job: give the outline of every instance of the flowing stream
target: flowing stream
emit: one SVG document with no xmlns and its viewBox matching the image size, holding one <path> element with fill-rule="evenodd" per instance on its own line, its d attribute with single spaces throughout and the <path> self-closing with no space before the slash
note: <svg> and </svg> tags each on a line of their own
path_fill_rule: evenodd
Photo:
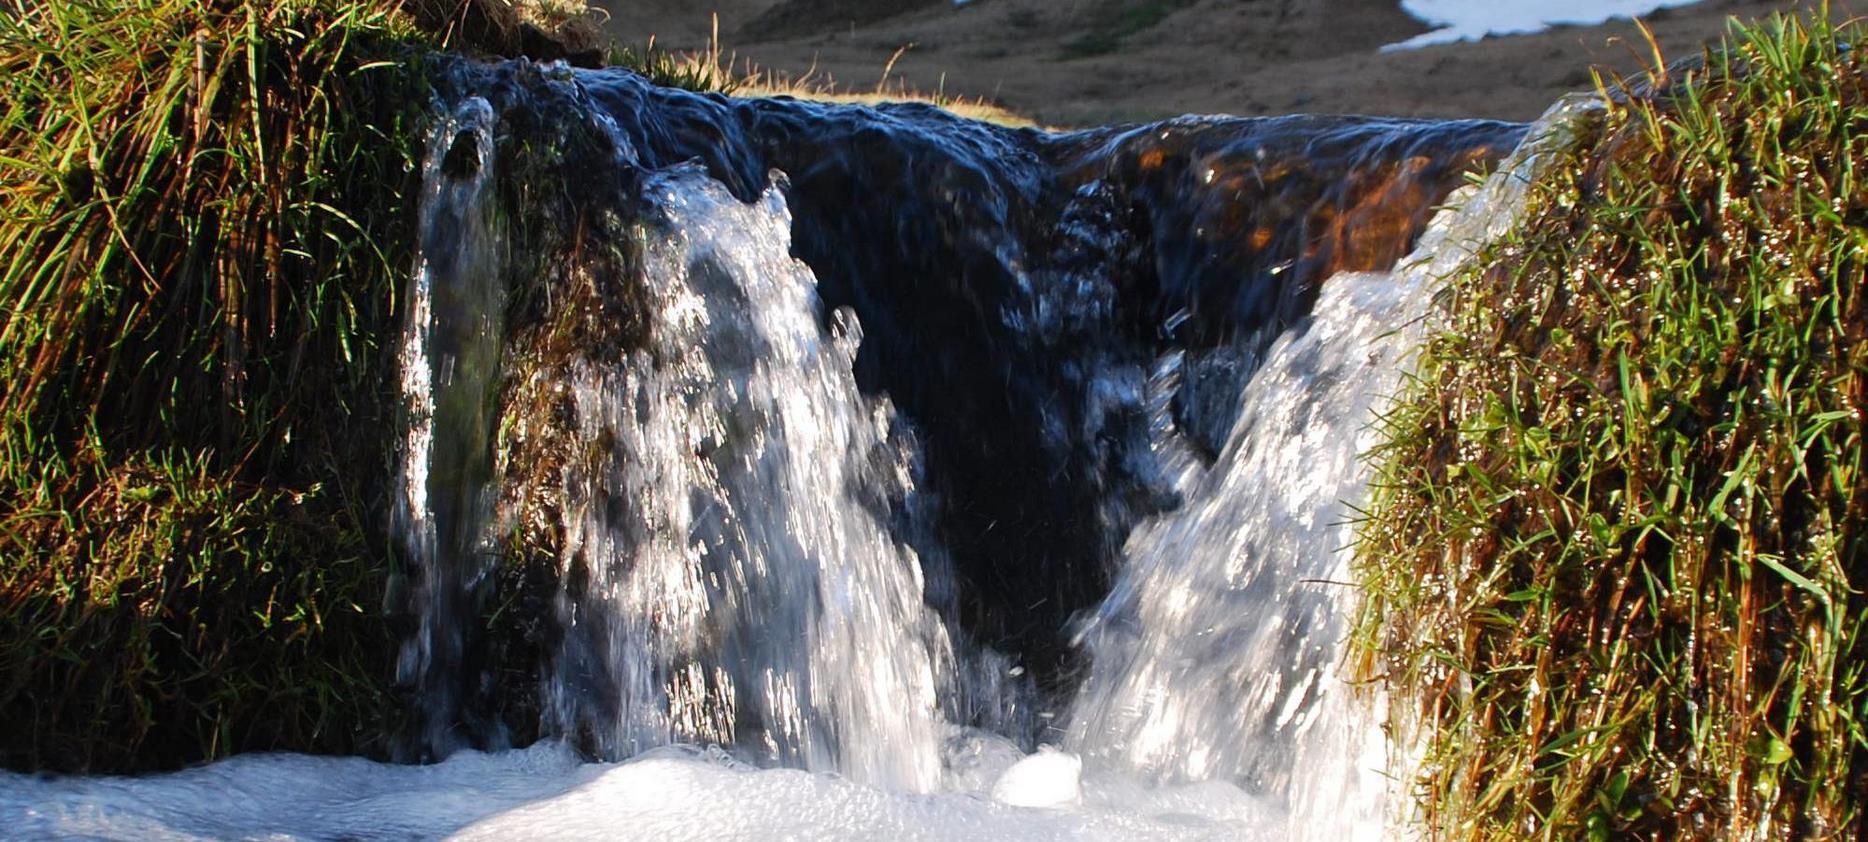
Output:
<svg viewBox="0 0 1868 842">
<path fill-rule="evenodd" d="M 9 836 L 93 838 L 1080 838 L 1297 839 L 1384 838 L 1401 812 L 1409 748 L 1384 734 L 1381 700 L 1346 683 L 1343 645 L 1355 598 L 1347 556 L 1376 411 L 1398 387 L 1438 282 L 1511 224 L 1545 140 L 1527 144 L 1479 187 L 1454 187 L 1516 146 L 1524 126 L 1323 119 L 1201 119 L 1065 134 L 982 127 L 915 106 L 879 110 L 704 97 L 652 88 L 629 76 L 526 65 L 459 69 L 444 79 L 423 190 L 421 257 L 406 301 L 399 374 L 406 410 L 390 520 L 410 575 L 400 598 L 412 621 L 398 676 L 417 706 L 403 764 L 279 754 L 241 756 L 185 771 L 137 778 L 0 776 L 0 825 Z M 1542 126 L 1565 126 L 1587 107 L 1565 103 Z"/>
</svg>

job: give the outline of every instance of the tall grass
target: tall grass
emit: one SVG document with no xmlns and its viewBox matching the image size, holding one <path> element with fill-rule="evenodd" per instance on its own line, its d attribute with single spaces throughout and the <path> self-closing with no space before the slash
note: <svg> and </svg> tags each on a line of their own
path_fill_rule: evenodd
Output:
<svg viewBox="0 0 1868 842">
<path fill-rule="evenodd" d="M 1446 329 L 1424 347 L 1417 378 L 1386 422 L 1375 502 L 1360 535 L 1359 576 L 1368 593 L 1361 638 L 1367 671 L 1395 692 L 1398 734 L 1419 733 L 1425 753 L 1416 783 L 1421 816 L 1434 839 L 1857 838 L 1868 788 L 1868 492 L 1863 437 L 1868 394 L 1868 73 L 1858 28 L 1832 29 L 1825 11 L 1807 21 L 1783 18 L 1732 29 L 1723 50 L 1616 97 L 1599 134 L 1536 189 L 1530 221 L 1446 291 Z"/>
<path fill-rule="evenodd" d="M 399 278 L 412 266 L 415 124 L 426 97 L 408 63 L 425 42 L 390 4 L 329 0 L 9 0 L 0 3 L 0 376 L 0 714 L 0 763 L 10 767 L 102 770 L 166 766 L 253 748 L 373 751 L 395 711 L 386 686 L 393 636 L 380 606 L 388 569 L 380 490 L 392 432 L 385 351 Z"/>
</svg>

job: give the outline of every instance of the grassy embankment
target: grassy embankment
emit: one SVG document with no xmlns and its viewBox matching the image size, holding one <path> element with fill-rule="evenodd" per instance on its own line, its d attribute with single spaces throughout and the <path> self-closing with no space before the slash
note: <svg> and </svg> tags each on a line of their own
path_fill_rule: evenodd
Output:
<svg viewBox="0 0 1868 842">
<path fill-rule="evenodd" d="M 419 67 L 429 50 L 461 48 L 484 54 L 592 53 L 595 25 L 575 0 L 136 0 L 0 1 L 0 407 L 0 722 L 0 767 L 105 771 L 154 768 L 260 749 L 381 753 L 403 709 L 389 686 L 399 631 L 383 604 L 392 566 L 383 483 L 392 465 L 397 297 L 410 271 L 427 87 Z M 706 90 L 822 96 L 821 88 L 732 74 L 718 55 L 674 56 L 653 49 L 609 57 L 662 83 Z"/>
<path fill-rule="evenodd" d="M 0 15 L 0 423 L 0 766 L 105 770 L 171 765 L 246 749 L 374 751 L 396 713 L 387 682 L 396 647 L 381 605 L 388 568 L 380 489 L 393 429 L 385 337 L 393 337 L 394 301 L 410 265 L 423 85 L 407 63 L 432 45 L 391 3 L 260 1 L 8 2 Z"/>
<path fill-rule="evenodd" d="M 1529 220 L 1447 290 L 1444 329 L 1425 345 L 1416 378 L 1386 421 L 1375 500 L 1359 546 L 1359 575 L 1370 597 L 1362 626 L 1365 667 L 1395 693 L 1396 725 L 1424 736 L 1417 802 L 1435 839 L 1855 838 L 1868 783 L 1868 482 L 1863 439 L 1868 403 L 1868 65 L 1859 28 L 1835 29 L 1818 19 L 1738 27 L 1702 67 L 1658 73 L 1640 92 L 1617 94 L 1601 128 L 1534 190 Z"/>
</svg>

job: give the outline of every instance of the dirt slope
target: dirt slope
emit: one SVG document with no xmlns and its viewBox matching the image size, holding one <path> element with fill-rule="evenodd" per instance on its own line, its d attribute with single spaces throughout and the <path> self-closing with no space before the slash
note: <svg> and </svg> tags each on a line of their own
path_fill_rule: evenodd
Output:
<svg viewBox="0 0 1868 842">
<path fill-rule="evenodd" d="M 835 80 L 846 88 L 873 89 L 892 56 L 903 49 L 890 76 L 914 88 L 989 98 L 1052 125 L 1072 126 L 1157 118 L 1183 113 L 1277 114 L 1299 112 L 1530 119 L 1564 91 L 1587 88 L 1592 64 L 1630 73 L 1647 60 L 1647 48 L 1633 24 L 1622 22 L 1384 54 L 1379 48 L 1426 30 L 1391 0 L 976 0 L 959 8 L 943 0 L 892 0 L 879 4 L 902 11 L 878 20 L 872 8 L 846 0 L 598 0 L 612 11 L 611 32 L 629 44 L 654 35 L 663 46 L 692 47 L 706 43 L 717 11 L 723 47 L 765 69 Z M 1816 5 L 1796 0 L 1707 0 L 1694 6 L 1659 12 L 1647 19 L 1669 59 L 1688 55 L 1723 32 L 1727 16 L 1749 19 Z M 1835 2 L 1838 19 L 1868 0 Z"/>
</svg>

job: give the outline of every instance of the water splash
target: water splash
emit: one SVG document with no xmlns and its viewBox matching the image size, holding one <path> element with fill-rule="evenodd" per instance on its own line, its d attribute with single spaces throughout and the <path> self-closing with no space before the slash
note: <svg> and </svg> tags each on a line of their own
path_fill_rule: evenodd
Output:
<svg viewBox="0 0 1868 842">
<path fill-rule="evenodd" d="M 859 395 L 850 370 L 860 330 L 849 313 L 838 314 L 839 336 L 827 335 L 818 322 L 814 277 L 788 253 L 791 221 L 778 184 L 748 206 L 699 169 L 680 168 L 651 175 L 642 190 L 645 250 L 640 271 L 652 339 L 618 368 L 579 361 L 544 385 L 568 396 L 568 447 L 578 454 L 563 467 L 561 620 L 566 633 L 549 686 L 550 716 L 558 733 L 593 735 L 604 756 L 622 757 L 674 741 L 733 745 L 765 762 L 840 773 L 861 781 L 912 791 L 932 790 L 940 781 L 941 697 L 952 681 L 954 654 L 945 627 L 925 602 L 921 558 L 890 530 L 913 486 L 913 449 L 886 402 Z"/>
<path fill-rule="evenodd" d="M 1137 529 L 1127 546 L 1125 572 L 1084 633 L 1094 666 L 1073 713 L 1068 744 L 1092 756 L 1174 780 L 1232 779 L 1291 804 L 1314 799 L 1353 823 L 1381 823 L 1380 803 L 1363 804 L 1364 776 L 1380 776 L 1383 740 L 1373 717 L 1345 709 L 1354 703 L 1335 673 L 1349 578 L 1342 548 L 1350 544 L 1350 502 L 1359 497 L 1364 474 L 1357 455 L 1372 443 L 1366 432 L 1371 405 L 1391 389 L 1408 341 L 1398 328 L 1422 308 L 1418 285 L 1379 272 L 1338 275 L 1326 284 L 1308 325 L 1279 339 L 1247 388 L 1243 411 L 1218 462 L 1193 484 L 1186 507 Z M 1317 812 L 1293 823 L 1292 831 L 1309 830 Z"/>
<path fill-rule="evenodd" d="M 1521 150 L 1479 190 L 1468 189 L 1432 222 L 1417 248 L 1394 272 L 1340 273 L 1326 282 L 1309 319 L 1276 340 L 1247 386 L 1240 414 L 1220 458 L 1206 471 L 1181 458 L 1187 505 L 1134 531 L 1125 549 L 1124 569 L 1111 595 L 1080 632 L 1094 664 L 1071 716 L 1067 745 L 1097 760 L 1169 780 L 1230 779 L 1286 808 L 1283 825 L 1261 830 L 1266 839 L 1378 838 L 1387 824 L 1392 781 L 1406 781 L 1408 741 L 1391 744 L 1383 729 L 1383 700 L 1372 691 L 1358 694 L 1341 673 L 1347 623 L 1356 603 L 1349 563 L 1357 506 L 1366 494 L 1367 469 L 1360 455 L 1376 443 L 1375 413 L 1399 385 L 1433 291 L 1521 215 L 1527 186 L 1549 152 L 1567 143 L 1569 127 L 1593 106 L 1581 99 L 1556 106 Z M 1173 359 L 1158 376 L 1173 376 Z"/>
</svg>

